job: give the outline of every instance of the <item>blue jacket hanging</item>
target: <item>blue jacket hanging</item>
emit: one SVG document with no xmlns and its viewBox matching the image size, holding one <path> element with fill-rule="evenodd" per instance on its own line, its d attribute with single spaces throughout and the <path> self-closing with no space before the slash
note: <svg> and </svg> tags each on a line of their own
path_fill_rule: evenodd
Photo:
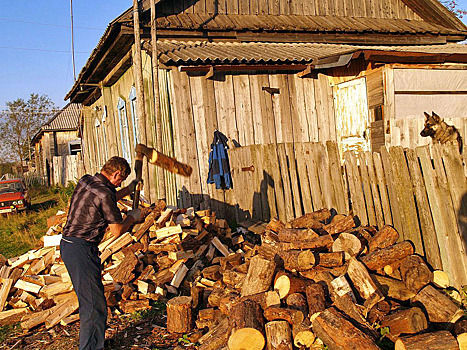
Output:
<svg viewBox="0 0 467 350">
<path fill-rule="evenodd" d="M 225 135 L 220 132 L 216 130 L 214 133 L 214 137 L 213 141 L 211 145 L 211 149 L 209 157 L 209 170 L 207 182 L 209 184 L 216 183 L 216 189 L 228 189 L 232 188 L 232 181 L 230 172 L 230 168 L 227 150 L 229 148 L 227 144 L 228 139 Z"/>
</svg>

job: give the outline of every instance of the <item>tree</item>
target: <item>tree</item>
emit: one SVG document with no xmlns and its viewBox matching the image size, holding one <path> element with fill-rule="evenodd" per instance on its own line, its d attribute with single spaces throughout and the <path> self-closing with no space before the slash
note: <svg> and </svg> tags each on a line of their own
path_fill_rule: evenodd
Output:
<svg viewBox="0 0 467 350">
<path fill-rule="evenodd" d="M 22 169 L 23 160 L 29 155 L 30 160 L 30 144 L 31 138 L 34 134 L 44 123 L 48 119 L 55 113 L 55 106 L 51 99 L 46 95 L 40 95 L 32 93 L 28 101 L 23 100 L 21 98 L 11 102 L 6 102 L 7 109 L 1 113 L 0 128 L 1 148 L 3 156 L 6 160 L 13 161 L 19 161 Z"/>
<path fill-rule="evenodd" d="M 446 0 L 440 2 L 451 12 L 457 16 L 457 17 L 462 18 L 466 15 L 467 15 L 467 11 L 463 9 L 459 8 L 459 5 L 457 0 Z"/>
</svg>

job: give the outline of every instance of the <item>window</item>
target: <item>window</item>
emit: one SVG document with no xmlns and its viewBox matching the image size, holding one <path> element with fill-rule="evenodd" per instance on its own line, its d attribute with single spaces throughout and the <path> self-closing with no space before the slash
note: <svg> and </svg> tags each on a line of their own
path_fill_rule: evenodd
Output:
<svg viewBox="0 0 467 350">
<path fill-rule="evenodd" d="M 72 140 L 74 141 L 69 141 L 68 144 L 69 154 L 72 155 L 76 155 L 80 153 L 81 151 L 81 140 Z"/>
<path fill-rule="evenodd" d="M 120 132 L 122 148 L 122 154 L 125 159 L 131 164 L 130 144 L 129 139 L 128 122 L 127 118 L 125 101 L 119 97 L 119 101 L 117 106 L 120 125 Z"/>
<path fill-rule="evenodd" d="M 135 146 L 140 142 L 139 125 L 138 126 L 139 120 L 138 122 L 137 107 L 136 94 L 136 90 L 134 86 L 132 86 L 131 91 L 129 96 L 130 104 L 131 120 L 132 118 L 133 130 L 134 142 Z"/>
</svg>

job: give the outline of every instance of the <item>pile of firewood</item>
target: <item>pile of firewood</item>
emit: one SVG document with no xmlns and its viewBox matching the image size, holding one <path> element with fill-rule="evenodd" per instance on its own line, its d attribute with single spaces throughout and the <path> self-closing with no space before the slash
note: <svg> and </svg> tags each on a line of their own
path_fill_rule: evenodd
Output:
<svg viewBox="0 0 467 350">
<path fill-rule="evenodd" d="M 169 207 L 162 200 L 143 210 L 143 221 L 114 241 L 107 233 L 99 247 L 103 269 L 103 279 L 109 310 L 114 313 L 129 313 L 150 308 L 150 300 L 167 300 L 167 328 L 171 333 L 196 333 L 191 339 L 200 343 L 200 349 L 285 349 L 300 348 L 321 349 L 324 343 L 330 349 L 379 349 L 377 344 L 383 334 L 395 343 L 396 349 L 465 349 L 467 327 L 458 292 L 453 298 L 444 292 L 449 283 L 445 272 L 430 270 L 422 257 L 416 255 L 410 241 L 400 241 L 398 232 L 388 225 L 380 229 L 359 226 L 354 215 L 333 215 L 327 208 L 310 213 L 285 224 L 275 219 L 268 223 L 242 223 L 243 228 L 232 231 L 225 220 L 219 219 L 209 210 L 196 211 L 192 208 L 180 209 Z M 44 247 L 11 259 L 0 259 L 0 325 L 20 322 L 24 330 L 43 324 L 49 329 L 59 323 L 66 325 L 78 319 L 78 303 L 67 271 L 60 259 L 58 244 L 67 215 L 63 213 L 49 220 L 49 230 L 44 238 Z M 131 209 L 131 204 L 121 200 L 119 204 L 123 212 Z"/>
</svg>

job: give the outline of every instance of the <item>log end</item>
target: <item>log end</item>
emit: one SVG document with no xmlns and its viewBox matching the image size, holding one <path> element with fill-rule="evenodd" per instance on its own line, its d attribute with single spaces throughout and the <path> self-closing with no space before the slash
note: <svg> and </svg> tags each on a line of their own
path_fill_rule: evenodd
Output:
<svg viewBox="0 0 467 350">
<path fill-rule="evenodd" d="M 262 350 L 265 345 L 265 339 L 262 333 L 256 329 L 252 328 L 243 328 L 233 332 L 228 341 L 228 348 L 231 350 L 242 350 L 246 349 L 257 350 Z"/>
</svg>

